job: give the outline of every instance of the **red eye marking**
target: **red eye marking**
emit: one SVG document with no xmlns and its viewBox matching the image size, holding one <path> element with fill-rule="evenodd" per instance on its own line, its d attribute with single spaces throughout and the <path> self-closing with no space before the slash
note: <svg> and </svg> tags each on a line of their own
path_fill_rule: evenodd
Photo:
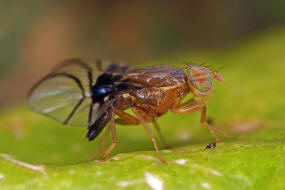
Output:
<svg viewBox="0 0 285 190">
<path fill-rule="evenodd" d="M 206 76 L 208 76 L 204 73 L 200 73 L 196 72 L 193 76 L 193 77 Z"/>
<path fill-rule="evenodd" d="M 190 67 L 189 72 L 189 79 L 192 83 L 194 88 L 196 88 L 199 92 L 204 93 L 208 92 L 212 87 L 212 77 L 210 73 L 204 68 L 203 67 L 193 66 L 194 67 Z"/>
</svg>

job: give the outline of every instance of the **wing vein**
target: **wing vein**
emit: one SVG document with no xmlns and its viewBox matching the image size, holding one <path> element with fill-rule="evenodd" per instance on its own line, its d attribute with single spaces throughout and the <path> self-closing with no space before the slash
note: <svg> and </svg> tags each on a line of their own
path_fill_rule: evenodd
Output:
<svg viewBox="0 0 285 190">
<path fill-rule="evenodd" d="M 69 114 L 67 118 L 67 119 L 62 123 L 66 125 L 74 114 L 78 108 L 82 103 L 85 99 L 85 97 L 81 98 L 79 102 L 77 104 L 73 109 L 71 113 Z"/>
</svg>

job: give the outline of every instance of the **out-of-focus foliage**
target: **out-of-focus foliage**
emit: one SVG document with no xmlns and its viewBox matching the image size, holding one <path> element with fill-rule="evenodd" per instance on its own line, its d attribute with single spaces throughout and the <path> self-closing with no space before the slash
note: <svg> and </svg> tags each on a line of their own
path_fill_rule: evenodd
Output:
<svg viewBox="0 0 285 190">
<path fill-rule="evenodd" d="M 113 1 L 65 0 L 57 1 L 53 0 L 45 1 L 26 0 L 22 1 L 0 1 L 0 109 L 4 106 L 13 104 L 18 100 L 23 100 L 27 90 L 39 77 L 44 75 L 49 69 L 59 61 L 73 56 L 92 56 L 104 59 L 125 61 L 131 64 L 151 60 L 155 57 L 181 52 L 188 52 L 189 50 L 215 48 L 237 41 L 254 32 L 285 23 L 285 18 L 285 1 L 281 0 L 268 1 L 264 0 L 249 0 L 211 2 L 207 1 L 171 1 L 167 2 L 151 1 Z"/>
<path fill-rule="evenodd" d="M 49 119 L 30 112 L 24 107 L 16 107 L 0 114 L 0 152 L 13 155 L 16 161 L 7 155 L 0 154 L 0 183 L 1 189 L 61 189 L 145 189 L 152 184 L 149 180 L 155 178 L 156 185 L 162 185 L 163 189 L 236 189 L 284 189 L 285 171 L 284 150 L 285 126 L 284 113 L 285 107 L 284 90 L 285 76 L 284 78 L 285 60 L 284 48 L 285 40 L 285 28 L 280 28 L 273 31 L 268 31 L 258 36 L 252 36 L 248 40 L 230 47 L 212 52 L 195 52 L 187 54 L 165 57 L 147 64 L 174 64 L 179 60 L 192 62 L 213 64 L 214 68 L 226 66 L 221 72 L 226 80 L 225 84 L 214 83 L 216 91 L 208 102 L 208 116 L 212 118 L 216 126 L 220 127 L 232 133 L 231 137 L 218 144 L 215 150 L 205 150 L 205 146 L 213 139 L 207 129 L 199 124 L 200 113 L 185 115 L 168 114 L 158 120 L 162 130 L 167 139 L 174 149 L 170 150 L 163 150 L 162 154 L 167 161 L 167 165 L 158 162 L 154 151 L 146 151 L 153 149 L 151 141 L 141 126 L 117 126 L 119 142 L 111 158 L 104 163 L 91 162 L 87 163 L 78 163 L 87 159 L 96 149 L 101 137 L 90 144 L 84 137 L 87 129 L 72 127 L 64 127 Z M 40 167 L 26 168 L 16 160 L 43 165 Z"/>
</svg>

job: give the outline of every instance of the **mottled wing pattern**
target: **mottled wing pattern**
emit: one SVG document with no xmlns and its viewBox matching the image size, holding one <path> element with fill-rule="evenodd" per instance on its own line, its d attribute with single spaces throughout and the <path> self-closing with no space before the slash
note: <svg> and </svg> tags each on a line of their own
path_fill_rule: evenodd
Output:
<svg viewBox="0 0 285 190">
<path fill-rule="evenodd" d="M 187 78 L 185 74 L 181 69 L 174 66 L 168 65 L 154 65 L 156 66 L 151 66 L 143 68 L 134 69 L 129 71 L 126 75 L 126 77 L 130 79 L 133 83 L 141 84 L 147 86 L 163 87 L 166 86 L 178 86 L 185 83 L 186 80 L 187 82 Z"/>
</svg>

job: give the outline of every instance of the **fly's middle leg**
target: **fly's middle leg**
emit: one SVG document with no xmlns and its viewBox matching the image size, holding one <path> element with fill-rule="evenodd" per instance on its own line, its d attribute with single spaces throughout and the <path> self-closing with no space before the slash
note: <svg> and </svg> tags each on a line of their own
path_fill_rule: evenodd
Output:
<svg viewBox="0 0 285 190">
<path fill-rule="evenodd" d="M 136 118 L 129 114 L 121 110 L 115 109 L 115 113 L 121 118 L 117 119 L 116 118 L 116 123 L 123 125 L 136 125 L 140 124 L 140 121 Z M 170 149 L 170 146 L 166 141 L 161 132 L 159 125 L 157 124 L 156 120 L 153 120 L 153 123 L 154 127 L 158 134 L 160 138 L 165 149 Z"/>
<path fill-rule="evenodd" d="M 140 114 L 137 108 L 133 107 L 132 110 L 137 117 L 138 119 L 145 129 L 150 137 L 152 141 L 157 154 L 159 159 L 162 163 L 165 163 L 165 161 L 161 155 L 159 150 L 157 144 L 155 137 L 152 132 L 146 121 L 144 119 Z"/>
</svg>

